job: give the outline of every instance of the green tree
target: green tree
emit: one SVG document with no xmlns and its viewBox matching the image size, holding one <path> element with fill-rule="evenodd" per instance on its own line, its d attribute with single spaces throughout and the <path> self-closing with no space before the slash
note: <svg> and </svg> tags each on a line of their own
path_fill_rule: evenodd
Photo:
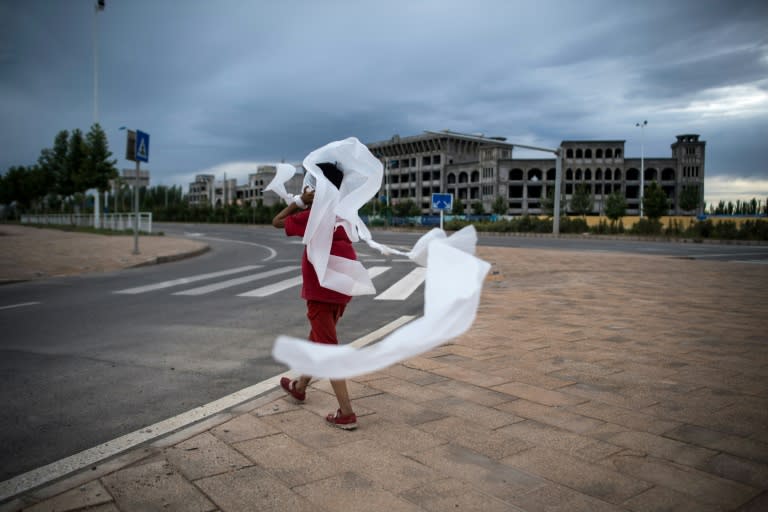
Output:
<svg viewBox="0 0 768 512">
<path fill-rule="evenodd" d="M 655 181 L 645 189 L 643 200 L 643 210 L 645 215 L 650 219 L 657 220 L 663 216 L 668 214 L 669 210 L 669 200 L 666 193 L 658 183 Z"/>
<path fill-rule="evenodd" d="M 109 188 L 109 180 L 117 178 L 118 174 L 116 166 L 117 160 L 109 160 L 112 155 L 108 148 L 108 143 L 106 135 L 98 123 L 94 123 L 86 137 L 86 156 L 84 164 L 82 168 L 82 173 L 79 178 L 80 187 L 83 191 L 95 187 L 98 191 L 103 192 Z"/>
<path fill-rule="evenodd" d="M 546 196 L 542 191 L 541 202 L 541 209 L 544 214 L 551 217 L 554 216 L 554 202 L 555 186 L 548 186 Z M 560 207 L 561 217 L 565 212 L 566 202 L 566 198 L 563 190 L 561 189 Z"/>
<path fill-rule="evenodd" d="M 573 195 L 571 196 L 570 207 L 571 211 L 583 216 L 592 211 L 594 206 L 594 198 L 591 194 L 587 185 L 582 183 L 577 185 Z"/>
<path fill-rule="evenodd" d="M 67 163 L 67 159 L 69 140 L 69 134 L 67 130 L 62 130 L 55 136 L 53 148 L 46 148 L 42 150 L 38 160 L 38 164 L 45 179 L 47 193 L 52 194 L 60 193 L 59 188 L 59 184 L 64 174 Z"/>
<path fill-rule="evenodd" d="M 451 213 L 454 215 L 463 215 L 465 211 L 465 206 L 463 202 L 459 198 L 455 198 L 453 202 L 453 205 Z"/>
<path fill-rule="evenodd" d="M 60 194 L 65 197 L 71 196 L 86 189 L 82 178 L 86 162 L 88 149 L 82 134 L 82 132 L 78 129 L 73 130 L 69 139 L 67 155 L 64 168 L 58 184 Z"/>
<path fill-rule="evenodd" d="M 416 203 L 413 200 L 409 199 L 407 200 L 398 202 L 394 207 L 394 212 L 396 216 L 403 217 L 409 217 L 421 215 L 421 211 Z"/>
<path fill-rule="evenodd" d="M 696 209 L 700 206 L 699 191 L 699 187 L 696 185 L 689 186 L 685 186 L 681 192 L 680 197 L 680 208 L 684 211 L 691 211 Z"/>
<path fill-rule="evenodd" d="M 508 209 L 508 202 L 501 196 L 497 196 L 492 206 L 492 212 L 498 215 L 503 215 L 507 213 Z"/>
<path fill-rule="evenodd" d="M 5 174 L 0 185 L 0 203 L 5 204 L 9 204 L 16 202 L 19 209 L 23 211 L 28 209 L 37 201 L 45 195 L 45 189 L 46 185 L 43 174 L 40 168 L 36 166 L 31 167 L 17 166 L 12 166 Z"/>
<path fill-rule="evenodd" d="M 605 208 L 605 214 L 611 221 L 612 227 L 621 218 L 625 216 L 627 207 L 626 201 L 622 193 L 618 191 L 615 191 L 607 197 Z"/>
<path fill-rule="evenodd" d="M 484 208 L 482 202 L 478 201 L 474 201 L 471 206 L 473 215 L 483 215 L 486 213 Z"/>
</svg>

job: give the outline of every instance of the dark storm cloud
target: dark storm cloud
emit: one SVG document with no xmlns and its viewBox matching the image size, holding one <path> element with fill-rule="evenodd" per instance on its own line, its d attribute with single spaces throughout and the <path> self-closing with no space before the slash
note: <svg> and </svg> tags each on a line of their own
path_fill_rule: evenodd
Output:
<svg viewBox="0 0 768 512">
<path fill-rule="evenodd" d="M 768 176 L 761 153 L 768 113 L 765 78 L 768 74 L 768 5 L 764 2 L 675 1 L 611 2 L 606 0 L 513 2 L 499 0 L 391 2 L 331 0 L 279 2 L 106 0 L 106 10 L 99 14 L 99 118 L 116 156 L 122 156 L 125 134 L 119 126 L 138 128 L 152 134 L 150 168 L 157 179 L 182 179 L 235 163 L 300 160 L 311 150 L 330 141 L 353 135 L 366 142 L 417 134 L 426 129 L 444 129 L 504 136 L 521 143 L 552 146 L 565 139 L 626 139 L 628 155 L 639 154 L 640 136 L 634 122 L 649 118 L 645 139 L 646 154 L 668 156 L 675 134 L 693 132 L 708 141 L 707 172 Z M 0 128 L 5 135 L 0 153 L 0 172 L 11 165 L 32 164 L 60 129 L 88 129 L 93 119 L 93 0 L 0 2 Z"/>
</svg>

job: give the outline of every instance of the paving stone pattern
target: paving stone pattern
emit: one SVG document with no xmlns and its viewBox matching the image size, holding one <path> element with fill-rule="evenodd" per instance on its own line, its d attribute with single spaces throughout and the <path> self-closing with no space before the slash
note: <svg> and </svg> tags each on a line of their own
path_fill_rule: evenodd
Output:
<svg viewBox="0 0 768 512">
<path fill-rule="evenodd" d="M 327 382 L 314 382 L 305 405 L 295 405 L 276 390 L 202 427 L 175 434 L 171 444 L 161 440 L 126 459 L 126 465 L 84 482 L 82 475 L 23 496 L 6 505 L 6 510 L 76 510 L 161 511 L 338 510 L 434 511 L 450 510 L 599 512 L 604 511 L 768 511 L 768 266 L 601 253 L 479 248 L 479 255 L 493 263 L 475 325 L 465 335 L 424 355 L 350 383 L 361 428 L 351 433 L 324 426 L 323 415 L 336 407 Z"/>
</svg>

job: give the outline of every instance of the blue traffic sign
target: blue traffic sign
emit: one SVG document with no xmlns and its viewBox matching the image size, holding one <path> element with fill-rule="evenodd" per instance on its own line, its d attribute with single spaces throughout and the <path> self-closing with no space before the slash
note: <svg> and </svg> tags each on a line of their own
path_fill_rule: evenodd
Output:
<svg viewBox="0 0 768 512">
<path fill-rule="evenodd" d="M 148 162 L 149 152 L 149 145 L 150 137 L 147 133 L 137 130 L 136 131 L 136 136 L 135 157 L 136 161 Z"/>
<path fill-rule="evenodd" d="M 432 193 L 432 208 L 440 210 L 448 210 L 452 208 L 453 194 L 447 193 Z"/>
</svg>

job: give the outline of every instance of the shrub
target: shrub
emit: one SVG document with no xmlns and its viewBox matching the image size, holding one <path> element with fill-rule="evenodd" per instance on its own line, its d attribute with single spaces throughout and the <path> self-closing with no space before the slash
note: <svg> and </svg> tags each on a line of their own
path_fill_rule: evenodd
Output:
<svg viewBox="0 0 768 512">
<path fill-rule="evenodd" d="M 641 235 L 656 235 L 661 233 L 662 228 L 662 224 L 658 219 L 642 218 L 632 227 L 631 232 L 632 234 Z"/>
</svg>

